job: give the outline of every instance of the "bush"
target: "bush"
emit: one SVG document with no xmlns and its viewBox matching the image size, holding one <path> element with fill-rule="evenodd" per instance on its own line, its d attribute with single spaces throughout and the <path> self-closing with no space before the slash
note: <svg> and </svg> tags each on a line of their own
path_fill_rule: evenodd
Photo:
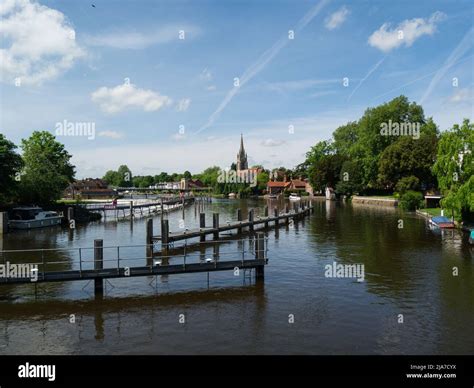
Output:
<svg viewBox="0 0 474 388">
<path fill-rule="evenodd" d="M 403 195 L 405 193 L 408 191 L 415 191 L 419 190 L 420 187 L 420 183 L 418 178 L 414 176 L 410 176 L 402 178 L 397 182 L 397 183 L 395 187 L 395 191 Z"/>
<path fill-rule="evenodd" d="M 422 193 L 414 191 L 409 190 L 402 195 L 400 201 L 400 207 L 405 210 L 415 210 L 419 208 L 423 207 L 423 197 Z"/>
</svg>

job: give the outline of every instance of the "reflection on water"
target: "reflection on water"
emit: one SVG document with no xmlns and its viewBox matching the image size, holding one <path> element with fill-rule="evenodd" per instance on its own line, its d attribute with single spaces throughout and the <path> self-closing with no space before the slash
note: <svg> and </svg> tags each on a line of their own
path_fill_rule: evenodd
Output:
<svg viewBox="0 0 474 388">
<path fill-rule="evenodd" d="M 303 221 L 267 231 L 269 264 L 266 268 L 265 281 L 256 283 L 253 274 L 242 272 L 237 277 L 231 272 L 191 274 L 111 280 L 106 286 L 103 300 L 93 300 L 93 285 L 84 282 L 38 284 L 36 288 L 32 285 L 0 287 L 0 354 L 279 354 L 470 354 L 474 348 L 474 281 L 473 249 L 468 246 L 466 236 L 456 230 L 437 232 L 429 229 L 424 219 L 397 209 L 345 204 L 322 200 L 314 200 L 315 214 Z M 104 238 L 104 246 L 145 244 L 145 219 L 137 219 L 132 223 L 128 220 L 89 224 L 70 231 L 58 228 L 8 234 L 0 243 L 2 249 L 63 248 L 52 255 L 60 269 L 77 268 L 77 247 L 91 247 L 95 238 Z M 223 222 L 236 219 L 237 208 L 241 208 L 244 220 L 251 208 L 256 208 L 256 217 L 263 215 L 263 206 L 284 208 L 284 201 L 221 200 L 185 209 L 185 227 L 192 228 L 199 224 L 199 212 L 206 212 L 206 224 L 212 225 L 212 211 L 219 211 Z M 252 239 L 246 236 L 245 241 L 213 244 L 190 251 L 196 261 L 217 255 L 252 249 Z M 324 278 L 324 265 L 334 262 L 345 264 L 365 264 L 365 283 L 352 279 Z M 178 231 L 181 212 L 169 214 L 170 230 Z M 123 253 L 145 258 L 145 250 L 140 246 Z M 10 254 L 8 259 L 27 262 L 33 258 L 31 254 L 15 258 Z M 159 217 L 155 217 L 155 233 L 159 235 Z M 294 323 L 288 323 L 290 313 L 295 317 Z M 398 323 L 399 314 L 403 314 L 404 323 Z M 75 323 L 70 323 L 71 314 L 75 315 Z M 179 316 L 185 316 L 185 323 L 180 323 Z M 457 276 L 453 276 L 453 268 L 457 268 Z"/>
</svg>

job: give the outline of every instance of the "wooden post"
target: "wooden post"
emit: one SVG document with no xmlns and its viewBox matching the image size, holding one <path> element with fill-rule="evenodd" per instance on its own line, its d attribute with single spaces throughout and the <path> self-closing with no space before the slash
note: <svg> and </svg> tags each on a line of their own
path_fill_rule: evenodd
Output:
<svg viewBox="0 0 474 388">
<path fill-rule="evenodd" d="M 185 217 L 185 200 L 183 195 L 182 202 L 182 218 L 184 221 Z"/>
<path fill-rule="evenodd" d="M 95 240 L 94 241 L 94 270 L 99 270 L 103 269 L 103 240 L 101 239 L 97 239 Z M 102 295 L 103 293 L 103 279 L 100 277 L 96 277 L 94 280 L 94 287 L 95 295 Z"/>
<path fill-rule="evenodd" d="M 147 259 L 152 259 L 153 257 L 153 218 L 148 218 L 146 224 L 146 255 Z"/>
<path fill-rule="evenodd" d="M 274 217 L 279 217 L 278 216 L 279 214 L 278 212 L 278 208 L 276 207 L 274 207 Z M 278 227 L 279 226 L 279 222 L 278 218 L 276 218 L 274 222 L 275 222 L 275 227 Z"/>
<path fill-rule="evenodd" d="M 267 218 L 268 218 L 269 213 L 268 210 L 268 206 L 265 206 L 264 209 L 264 217 Z M 268 221 L 266 221 L 264 225 L 266 229 L 267 227 L 268 229 Z"/>
<path fill-rule="evenodd" d="M 242 213 L 241 209 L 238 209 L 237 212 L 237 221 L 241 222 L 242 220 Z M 242 233 L 242 229 L 240 226 L 238 229 L 238 233 L 240 234 Z"/>
<path fill-rule="evenodd" d="M 219 230 L 218 232 L 219 224 L 219 213 L 213 213 L 213 228 L 218 230 L 214 232 L 213 236 L 215 240 L 219 239 Z"/>
<path fill-rule="evenodd" d="M 162 252 L 165 256 L 166 255 L 168 251 L 169 239 L 169 221 L 168 219 L 164 219 L 161 223 L 161 234 Z"/>
<path fill-rule="evenodd" d="M 257 260 L 261 260 L 263 261 L 265 259 L 265 243 L 264 234 L 260 232 L 256 234 L 255 247 L 255 257 Z M 261 263 L 263 264 L 257 266 L 256 269 L 256 279 L 261 280 L 265 279 L 264 278 L 264 262 Z"/>
<path fill-rule="evenodd" d="M 8 231 L 8 213 L 6 212 L 0 212 L 0 235 L 6 234 Z"/>
<path fill-rule="evenodd" d="M 130 215 L 130 219 L 133 219 L 134 214 L 133 213 L 133 201 L 130 201 L 129 206 Z"/>
<path fill-rule="evenodd" d="M 205 213 L 200 213 L 200 221 L 199 225 L 201 229 L 204 229 L 205 227 Z M 206 237 L 203 230 L 203 234 L 200 237 L 200 241 L 202 242 L 206 240 Z"/>
<path fill-rule="evenodd" d="M 289 223 L 289 218 L 288 216 L 289 212 L 289 208 L 288 203 L 285 207 L 285 213 L 287 216 L 285 220 L 286 221 L 286 225 L 290 224 Z"/>
<path fill-rule="evenodd" d="M 74 209 L 72 207 L 68 207 L 67 210 L 67 220 L 70 221 L 74 219 Z"/>
<path fill-rule="evenodd" d="M 248 213 L 249 229 L 250 232 L 253 232 L 254 230 L 254 209 L 250 209 Z"/>
<path fill-rule="evenodd" d="M 163 198 L 160 198 L 161 214 L 161 223 L 164 219 L 164 209 Z"/>
</svg>

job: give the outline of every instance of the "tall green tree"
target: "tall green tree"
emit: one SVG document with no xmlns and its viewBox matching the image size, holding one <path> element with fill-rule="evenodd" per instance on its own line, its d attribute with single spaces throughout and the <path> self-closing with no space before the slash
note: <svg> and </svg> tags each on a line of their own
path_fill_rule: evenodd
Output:
<svg viewBox="0 0 474 388">
<path fill-rule="evenodd" d="M 117 171 L 120 178 L 119 185 L 117 186 L 124 187 L 132 187 L 133 185 L 133 178 L 132 173 L 128 166 L 126 165 L 120 165 Z"/>
<path fill-rule="evenodd" d="M 70 162 L 71 156 L 66 150 L 63 144 L 57 141 L 51 133 L 46 131 L 36 131 L 27 139 L 23 139 L 21 147 L 23 152 L 24 168 L 21 178 L 21 198 L 24 202 L 44 205 L 49 204 L 60 198 L 63 192 L 69 184 L 74 180 L 75 168 Z"/>
<path fill-rule="evenodd" d="M 16 145 L 10 141 L 2 134 L 0 134 L 0 205 L 11 201 L 17 192 L 21 169 L 23 165 L 22 157 L 16 153 Z"/>
<path fill-rule="evenodd" d="M 381 153 L 378 164 L 378 182 L 385 188 L 392 190 L 401 179 L 409 177 L 416 177 L 423 188 L 427 189 L 435 186 L 436 180 L 432 172 L 432 167 L 437 155 L 437 132 L 430 129 L 426 131 L 422 131 L 420 137 L 416 139 L 412 137 L 402 137 L 390 145 Z"/>
<path fill-rule="evenodd" d="M 465 118 L 462 125 L 454 125 L 452 129 L 441 134 L 441 137 L 438 143 L 437 159 L 433 167 L 433 172 L 436 174 L 440 188 L 445 197 L 441 202 L 443 206 L 460 214 L 462 219 L 467 219 L 471 218 L 474 211 L 474 124 Z"/>
</svg>

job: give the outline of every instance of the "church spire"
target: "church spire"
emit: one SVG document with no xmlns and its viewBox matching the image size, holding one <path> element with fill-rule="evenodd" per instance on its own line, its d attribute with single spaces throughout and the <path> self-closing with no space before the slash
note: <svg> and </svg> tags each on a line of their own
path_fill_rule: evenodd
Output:
<svg viewBox="0 0 474 388">
<path fill-rule="evenodd" d="M 241 139 L 239 152 L 237 155 L 237 170 L 244 170 L 248 169 L 247 154 L 246 154 L 243 142 L 243 135 L 241 132 Z"/>
</svg>

